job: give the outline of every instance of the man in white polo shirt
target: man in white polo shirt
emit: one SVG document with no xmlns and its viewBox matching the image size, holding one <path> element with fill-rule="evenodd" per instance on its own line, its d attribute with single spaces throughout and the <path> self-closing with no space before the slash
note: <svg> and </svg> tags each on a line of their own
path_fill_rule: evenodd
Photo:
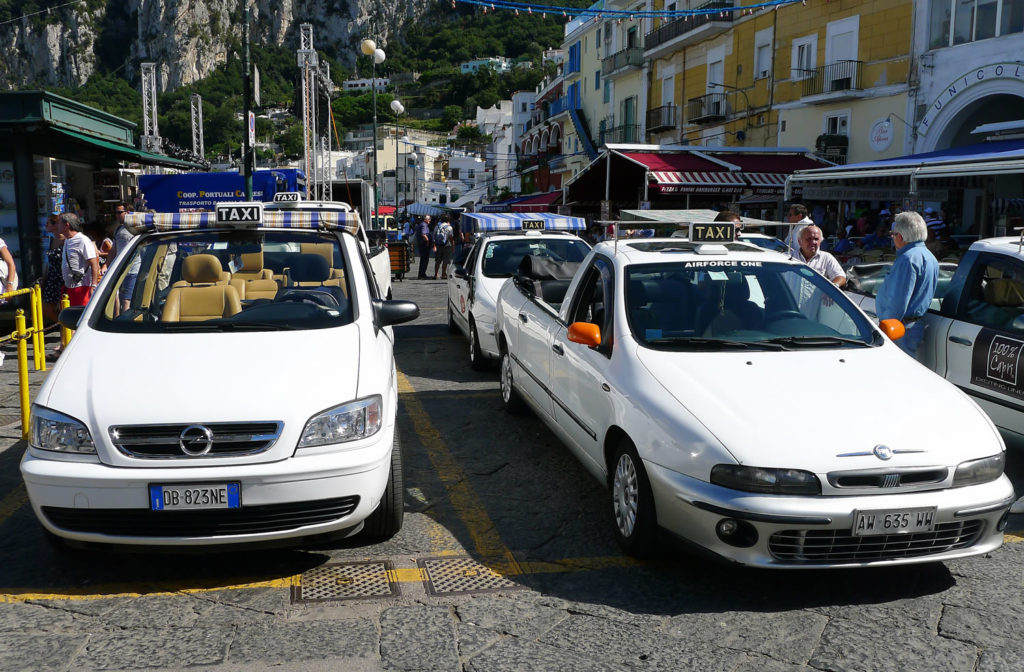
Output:
<svg viewBox="0 0 1024 672">
<path fill-rule="evenodd" d="M 84 306 L 89 302 L 93 290 L 99 282 L 99 267 L 97 250 L 91 240 L 83 233 L 80 219 L 74 213 L 63 213 L 59 217 L 60 231 L 65 239 L 62 252 L 62 272 L 64 293 L 68 294 L 70 306 Z"/>
<path fill-rule="evenodd" d="M 816 225 L 810 224 L 801 229 L 798 237 L 799 247 L 799 253 L 798 258 L 806 263 L 812 268 L 823 275 L 837 286 L 842 287 L 846 284 L 847 278 L 839 262 L 831 254 L 820 249 L 823 235 L 820 229 Z"/>
</svg>

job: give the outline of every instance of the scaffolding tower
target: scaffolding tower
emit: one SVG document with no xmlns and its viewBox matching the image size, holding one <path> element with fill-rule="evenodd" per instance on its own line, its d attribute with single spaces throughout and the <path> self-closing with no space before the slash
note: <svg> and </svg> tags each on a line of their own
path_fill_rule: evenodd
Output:
<svg viewBox="0 0 1024 672">
<path fill-rule="evenodd" d="M 192 94 L 191 99 L 192 141 L 192 152 L 201 158 L 205 158 L 203 126 L 202 97 L 198 94 Z"/>
<path fill-rule="evenodd" d="M 157 118 L 156 87 L 156 63 L 141 63 L 141 86 L 143 110 L 143 134 L 141 138 L 142 150 L 153 153 L 162 153 L 162 140 L 159 135 Z"/>
</svg>

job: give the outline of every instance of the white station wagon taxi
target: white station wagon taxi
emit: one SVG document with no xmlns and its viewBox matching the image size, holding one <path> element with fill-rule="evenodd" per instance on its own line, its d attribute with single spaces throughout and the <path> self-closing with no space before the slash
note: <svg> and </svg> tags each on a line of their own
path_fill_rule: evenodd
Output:
<svg viewBox="0 0 1024 672">
<path fill-rule="evenodd" d="M 609 488 L 607 510 L 620 545 L 629 553 L 649 553 L 660 528 L 730 561 L 769 568 L 848 567 L 925 562 L 985 553 L 1000 546 L 1014 492 L 1004 472 L 1005 446 L 993 423 L 964 393 L 904 355 L 885 333 L 902 336 L 902 324 L 887 321 L 879 328 L 830 282 L 804 264 L 785 255 L 736 241 L 731 224 L 692 225 L 690 238 L 632 239 L 597 244 L 560 297 L 540 279 L 519 275 L 501 289 L 496 310 L 502 399 L 511 412 L 527 405 L 559 436 L 590 472 Z M 831 411 L 829 396 L 836 388 L 886 404 L 885 412 L 845 418 Z M 938 408 L 944 421 L 933 421 Z"/>
<path fill-rule="evenodd" d="M 217 213 L 133 214 L 127 222 L 142 234 L 119 256 L 87 307 L 64 309 L 59 320 L 77 331 L 37 395 L 31 411 L 29 447 L 20 466 L 34 512 L 47 531 L 67 540 L 115 544 L 179 546 L 271 542 L 307 536 L 365 534 L 379 539 L 394 535 L 402 526 L 402 453 L 396 426 L 397 391 L 391 326 L 417 317 L 415 303 L 382 300 L 354 231 L 359 224 L 356 212 L 264 211 L 260 202 L 218 206 Z"/>
<path fill-rule="evenodd" d="M 469 339 L 469 362 L 474 370 L 483 370 L 499 355 L 495 338 L 495 302 L 502 285 L 516 272 L 525 255 L 556 262 L 579 263 L 590 250 L 589 244 L 569 232 L 583 230 L 586 225 L 582 218 L 561 216 L 548 213 L 463 213 L 462 220 L 463 229 L 480 234 L 462 265 L 454 266 L 448 278 L 448 326 L 453 333 L 460 331 Z"/>
</svg>

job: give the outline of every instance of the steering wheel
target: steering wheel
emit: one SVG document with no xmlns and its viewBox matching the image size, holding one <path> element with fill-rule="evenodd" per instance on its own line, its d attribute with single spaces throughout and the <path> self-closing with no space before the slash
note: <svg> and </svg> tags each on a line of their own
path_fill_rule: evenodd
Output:
<svg viewBox="0 0 1024 672">
<path fill-rule="evenodd" d="M 797 310 L 789 309 L 781 310 L 771 313 L 765 317 L 766 322 L 773 322 L 785 319 L 808 319 L 804 314 Z"/>
<path fill-rule="evenodd" d="M 284 294 L 276 299 L 275 302 L 293 302 L 298 303 L 311 304 L 330 309 L 338 309 L 337 303 L 332 296 L 323 292 L 310 291 L 308 292 L 292 292 Z"/>
</svg>

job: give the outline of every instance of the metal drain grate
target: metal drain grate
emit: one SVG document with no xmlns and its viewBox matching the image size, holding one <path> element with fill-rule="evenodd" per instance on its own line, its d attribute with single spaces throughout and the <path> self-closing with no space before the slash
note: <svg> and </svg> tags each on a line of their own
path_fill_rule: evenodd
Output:
<svg viewBox="0 0 1024 672">
<path fill-rule="evenodd" d="M 422 559 L 416 562 L 425 575 L 424 582 L 427 593 L 433 595 L 448 595 L 512 590 L 525 587 L 513 582 L 484 565 L 468 557 L 448 557 L 444 558 Z"/>
<path fill-rule="evenodd" d="M 400 594 L 400 588 L 393 578 L 391 562 L 385 561 L 370 561 L 366 562 L 334 563 L 326 564 L 303 573 L 300 577 L 299 584 L 292 587 L 292 603 L 303 602 L 393 597 Z"/>
</svg>

